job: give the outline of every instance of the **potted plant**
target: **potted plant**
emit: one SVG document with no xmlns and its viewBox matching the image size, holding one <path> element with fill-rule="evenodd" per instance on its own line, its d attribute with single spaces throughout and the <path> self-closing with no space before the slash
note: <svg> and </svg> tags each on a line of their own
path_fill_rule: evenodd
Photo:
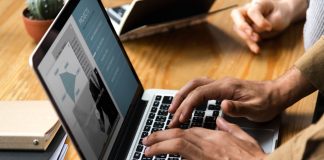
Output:
<svg viewBox="0 0 324 160">
<path fill-rule="evenodd" d="M 41 39 L 43 35 L 46 31 L 52 22 L 63 6 L 65 1 L 61 0 L 27 0 L 27 7 L 23 12 L 23 20 L 27 31 L 30 36 L 37 42 Z"/>
</svg>

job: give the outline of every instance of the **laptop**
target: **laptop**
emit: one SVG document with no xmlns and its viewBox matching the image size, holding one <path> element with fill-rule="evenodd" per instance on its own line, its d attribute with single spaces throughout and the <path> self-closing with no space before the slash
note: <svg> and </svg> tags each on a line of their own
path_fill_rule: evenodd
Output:
<svg viewBox="0 0 324 160">
<path fill-rule="evenodd" d="M 167 110 L 176 92 L 176 90 L 150 89 L 145 91 L 114 30 L 107 14 L 100 0 L 70 0 L 64 7 L 36 48 L 30 59 L 30 63 L 49 97 L 64 127 L 82 159 L 183 159 L 178 155 L 172 155 L 164 154 L 146 158 L 143 154 L 145 148 L 141 143 L 142 138 L 156 131 L 167 129 L 167 125 L 173 117 Z M 272 152 L 278 139 L 279 127 L 278 122 L 271 122 L 264 124 L 258 124 L 247 122 L 243 119 L 233 118 L 243 129 L 257 139 L 267 153 Z M 210 129 L 216 129 L 215 118 L 222 114 L 220 107 L 221 101 L 211 100 L 195 108 L 191 120 L 179 126 L 184 129 L 192 127 L 204 127 Z"/>
<path fill-rule="evenodd" d="M 130 4 L 126 4 L 121 6 L 106 9 L 115 30 L 121 41 L 143 37 L 170 31 L 198 24 L 203 22 L 206 20 L 207 16 L 213 14 L 218 11 L 228 8 L 228 7 L 215 11 L 210 11 L 211 8 L 215 0 L 186 0 L 186 4 L 182 1 L 170 0 L 157 1 L 159 0 L 133 0 Z"/>
</svg>

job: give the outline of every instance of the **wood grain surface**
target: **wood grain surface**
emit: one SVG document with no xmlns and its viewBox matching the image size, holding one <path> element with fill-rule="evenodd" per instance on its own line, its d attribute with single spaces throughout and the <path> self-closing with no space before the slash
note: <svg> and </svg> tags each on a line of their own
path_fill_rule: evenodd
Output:
<svg viewBox="0 0 324 160">
<path fill-rule="evenodd" d="M 168 33 L 161 34 L 135 40 L 129 41 L 123 43 L 129 57 L 145 89 L 152 88 L 178 89 L 194 78 L 203 77 L 218 79 L 229 76 L 249 80 L 270 80 L 279 76 L 292 66 L 297 59 L 304 53 L 302 36 L 303 22 L 294 25 L 287 29 L 284 33 L 273 39 L 262 42 L 262 50 L 261 54 L 257 55 L 252 54 L 235 34 L 232 29 L 232 22 L 230 18 L 230 9 L 209 17 L 206 23 L 182 29 Z M 0 100 L 40 100 L 47 99 L 46 95 L 28 63 L 28 59 L 36 44 L 26 33 L 22 19 L 22 11 L 26 5 L 24 0 L 12 1 L 0 0 L 0 76 Z M 282 114 L 281 137 L 282 144 L 301 130 L 310 124 L 316 100 L 317 92 L 297 102 Z M 218 9 L 234 4 L 241 5 L 249 1 L 245 0 L 218 0 L 213 7 L 212 11 Z M 70 140 L 66 140 L 70 145 L 66 159 L 80 159 Z M 114 6 L 128 2 L 128 0 L 103 0 L 105 6 Z"/>
</svg>

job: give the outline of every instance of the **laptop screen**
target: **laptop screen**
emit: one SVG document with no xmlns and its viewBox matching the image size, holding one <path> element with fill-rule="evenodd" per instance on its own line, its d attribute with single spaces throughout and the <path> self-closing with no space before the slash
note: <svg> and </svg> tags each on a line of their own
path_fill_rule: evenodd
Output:
<svg viewBox="0 0 324 160">
<path fill-rule="evenodd" d="M 113 143 L 116 137 L 130 105 L 140 84 L 129 63 L 128 59 L 124 56 L 123 51 L 115 37 L 113 31 L 106 18 L 102 9 L 97 1 L 89 0 L 81 0 L 74 9 L 61 29 L 57 31 L 55 40 L 50 46 L 37 68 L 58 108 L 76 141 L 80 144 L 79 148 L 84 155 L 86 159 L 97 159 L 101 157 L 104 151 L 111 149 Z"/>
</svg>

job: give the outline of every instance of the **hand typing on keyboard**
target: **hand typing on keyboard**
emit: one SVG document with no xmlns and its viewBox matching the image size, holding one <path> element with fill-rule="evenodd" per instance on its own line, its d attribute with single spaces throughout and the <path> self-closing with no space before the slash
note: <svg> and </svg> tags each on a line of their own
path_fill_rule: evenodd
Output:
<svg viewBox="0 0 324 160">
<path fill-rule="evenodd" d="M 165 153 L 174 154 L 179 154 L 187 159 L 194 160 L 202 159 L 206 160 L 217 159 L 263 159 L 266 155 L 256 141 L 246 133 L 237 126 L 233 124 L 227 122 L 222 118 L 217 118 L 217 125 L 220 131 L 213 130 L 202 128 L 197 127 L 184 130 L 176 128 L 163 131 L 155 132 L 151 134 L 147 137 L 143 139 L 142 143 L 147 147 L 145 150 L 145 157 L 151 157 L 155 155 L 165 155 Z"/>
<path fill-rule="evenodd" d="M 246 81 L 230 78 L 226 78 L 219 80 L 213 80 L 205 78 L 201 78 L 192 81 L 180 89 L 174 98 L 168 110 L 169 112 L 174 114 L 172 120 L 169 125 L 170 128 L 174 128 L 187 121 L 189 117 L 191 117 L 192 113 L 196 106 L 198 106 L 208 100 L 215 99 L 223 100 L 221 106 L 223 113 L 235 117 L 245 117 L 253 121 L 262 122 L 267 121 L 272 119 L 286 107 L 284 106 L 289 106 L 290 101 L 286 102 L 287 98 L 282 99 L 279 95 L 278 88 L 272 81 L 256 82 L 258 81 Z"/>
</svg>

